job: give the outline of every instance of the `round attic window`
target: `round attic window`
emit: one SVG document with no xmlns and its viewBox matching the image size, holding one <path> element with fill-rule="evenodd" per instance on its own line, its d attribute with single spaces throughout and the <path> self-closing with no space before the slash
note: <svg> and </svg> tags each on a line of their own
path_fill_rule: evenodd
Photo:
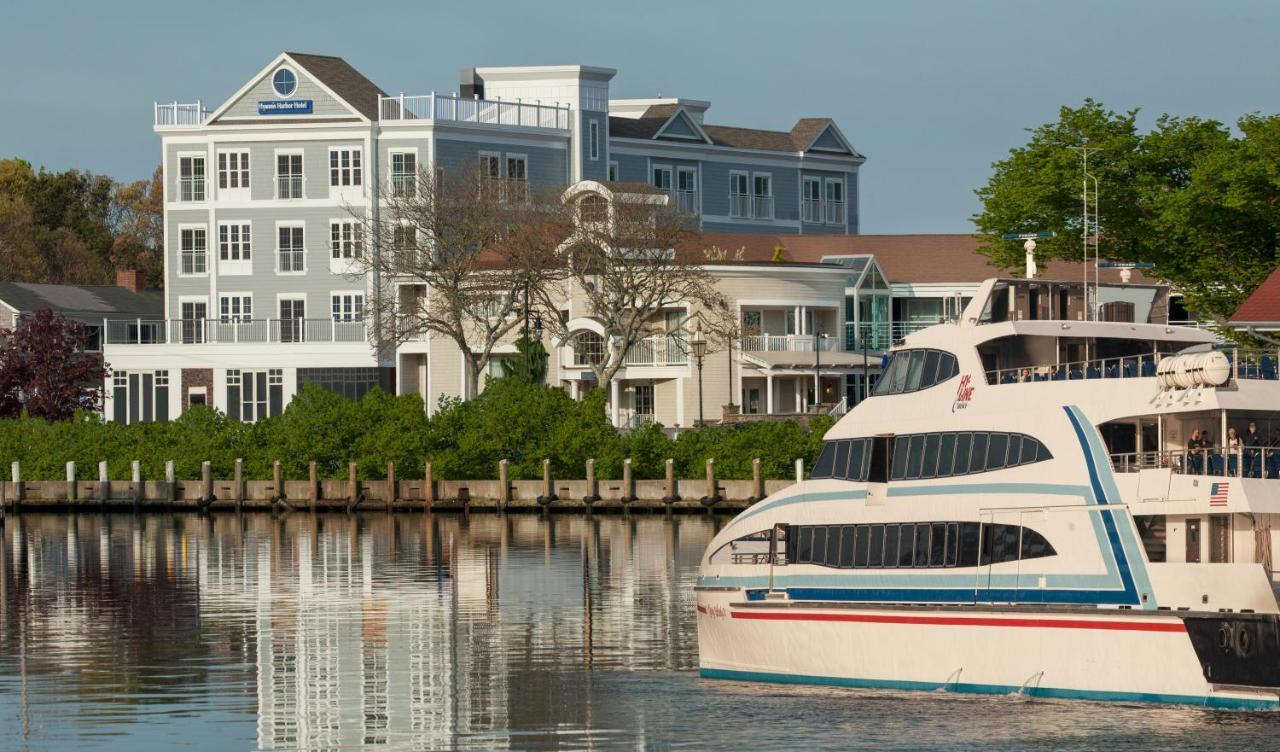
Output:
<svg viewBox="0 0 1280 752">
<path fill-rule="evenodd" d="M 289 97 L 295 93 L 297 86 L 297 78 L 295 73 L 289 68 L 280 68 L 274 74 L 272 80 L 273 91 L 279 96 L 285 98 Z"/>
</svg>

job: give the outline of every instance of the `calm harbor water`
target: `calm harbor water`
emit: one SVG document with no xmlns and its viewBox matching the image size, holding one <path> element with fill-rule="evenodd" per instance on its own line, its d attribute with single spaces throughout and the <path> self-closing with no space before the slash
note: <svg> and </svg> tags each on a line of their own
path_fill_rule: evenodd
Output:
<svg viewBox="0 0 1280 752">
<path fill-rule="evenodd" d="M 1280 715 L 1171 708 L 726 683 L 698 679 L 692 586 L 701 552 L 723 520 L 704 518 L 452 515 L 67 516 L 30 514 L 7 519 L 0 548 L 0 750 L 563 749 L 1280 749 Z"/>
</svg>

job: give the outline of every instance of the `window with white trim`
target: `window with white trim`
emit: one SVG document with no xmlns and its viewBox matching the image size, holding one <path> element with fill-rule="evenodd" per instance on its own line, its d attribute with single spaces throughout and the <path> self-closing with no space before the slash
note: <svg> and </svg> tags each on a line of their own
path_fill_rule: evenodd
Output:
<svg viewBox="0 0 1280 752">
<path fill-rule="evenodd" d="M 185 202 L 193 202 L 204 201 L 206 192 L 205 179 L 205 157 L 201 155 L 179 157 L 179 200 Z"/>
<path fill-rule="evenodd" d="M 363 320 L 364 295 L 360 293 L 333 293 L 331 297 L 331 312 L 334 321 L 359 321 Z"/>
<path fill-rule="evenodd" d="M 396 266 L 402 271 L 408 273 L 415 273 L 419 263 L 417 243 L 417 227 L 407 224 L 401 224 L 393 227 L 392 244 L 392 250 L 395 255 Z"/>
<path fill-rule="evenodd" d="M 731 217 L 745 218 L 750 216 L 749 175 L 744 172 L 730 172 L 729 179 L 729 212 Z"/>
<path fill-rule="evenodd" d="M 112 375 L 112 388 L 113 418 L 116 423 L 129 424 L 143 422 L 166 422 L 168 418 L 169 396 L 169 373 L 166 369 L 156 371 L 114 371 Z"/>
<path fill-rule="evenodd" d="M 417 173 L 416 152 L 390 152 L 391 170 L 391 188 L 393 196 L 402 196 L 411 197 L 416 195 L 416 181 Z"/>
<path fill-rule="evenodd" d="M 823 221 L 822 196 L 821 182 L 818 178 L 806 177 L 802 183 L 802 221 L 815 223 Z"/>
<path fill-rule="evenodd" d="M 588 122 L 589 130 L 589 155 L 591 160 L 598 160 L 600 156 L 599 123 L 595 119 Z"/>
<path fill-rule="evenodd" d="M 506 180 L 507 190 L 504 200 L 520 202 L 528 199 L 528 192 L 527 157 L 523 155 L 506 154 Z"/>
<path fill-rule="evenodd" d="M 278 231 L 278 272 L 305 272 L 305 255 L 304 226 L 279 226 Z"/>
<path fill-rule="evenodd" d="M 226 262 L 247 261 L 251 260 L 251 227 L 249 223 L 218 223 L 219 260 Z"/>
<path fill-rule="evenodd" d="M 334 147 L 329 150 L 330 170 L 330 187 L 339 187 L 358 186 L 362 185 L 362 153 L 360 147 Z"/>
<path fill-rule="evenodd" d="M 363 250 L 363 225 L 357 220 L 332 220 L 330 224 L 331 230 L 330 245 L 332 259 L 355 259 L 361 257 Z"/>
<path fill-rule="evenodd" d="M 180 274 L 193 275 L 205 274 L 207 270 L 207 246 L 206 227 L 187 227 L 179 229 L 180 241 Z"/>
<path fill-rule="evenodd" d="M 253 422 L 267 417 L 279 415 L 283 410 L 283 369 L 270 369 L 263 371 L 252 371 L 233 369 L 227 369 L 226 374 L 227 410 L 228 417 L 238 421 Z"/>
<path fill-rule="evenodd" d="M 774 215 L 774 209 L 772 189 L 772 178 L 770 173 L 754 173 L 752 177 L 752 217 L 759 219 L 771 219 Z"/>
<path fill-rule="evenodd" d="M 220 190 L 235 190 L 246 189 L 250 188 L 249 151 L 222 151 L 217 154 L 218 172 L 218 186 Z"/>
<path fill-rule="evenodd" d="M 826 211 L 825 222 L 833 224 L 842 224 L 845 220 L 844 180 L 837 178 L 828 178 L 825 182 L 825 199 Z"/>
<path fill-rule="evenodd" d="M 692 167 L 678 167 L 676 175 L 676 191 L 677 207 L 680 212 L 687 213 L 697 213 L 699 208 L 697 197 L 697 170 Z"/>
<path fill-rule="evenodd" d="M 219 323 L 232 323 L 247 322 L 252 319 L 252 294 L 225 294 L 219 296 Z"/>
<path fill-rule="evenodd" d="M 277 198 L 282 199 L 299 199 L 304 198 L 303 167 L 303 156 L 299 153 L 283 153 L 276 156 L 277 166 Z"/>
</svg>

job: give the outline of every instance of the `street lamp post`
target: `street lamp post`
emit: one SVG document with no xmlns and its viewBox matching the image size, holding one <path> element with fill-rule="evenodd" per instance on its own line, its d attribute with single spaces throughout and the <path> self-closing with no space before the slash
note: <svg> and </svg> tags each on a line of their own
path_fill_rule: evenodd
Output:
<svg viewBox="0 0 1280 752">
<path fill-rule="evenodd" d="M 814 387 L 814 406 L 821 404 L 820 381 L 820 360 L 821 342 L 826 341 L 827 335 L 816 330 L 814 334 L 815 362 Z"/>
<path fill-rule="evenodd" d="M 696 361 L 698 373 L 698 422 L 700 426 L 703 422 L 703 364 L 707 349 L 707 342 L 702 332 L 700 323 L 695 331 L 694 336 L 689 343 Z"/>
</svg>

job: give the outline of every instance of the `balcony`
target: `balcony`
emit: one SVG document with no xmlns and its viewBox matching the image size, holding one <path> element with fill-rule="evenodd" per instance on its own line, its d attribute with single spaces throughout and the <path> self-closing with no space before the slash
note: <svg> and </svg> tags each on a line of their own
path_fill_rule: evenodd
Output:
<svg viewBox="0 0 1280 752">
<path fill-rule="evenodd" d="M 171 103 L 154 103 L 154 127 L 198 127 L 202 125 L 209 115 L 209 111 L 204 109 L 200 101 L 193 103 L 180 103 L 175 101 Z"/>
<path fill-rule="evenodd" d="M 677 190 L 672 193 L 673 201 L 679 212 L 689 214 L 695 214 L 699 212 L 697 192 L 692 190 Z"/>
<path fill-rule="evenodd" d="M 750 213 L 751 201 L 750 196 L 743 194 L 731 194 L 729 210 L 731 217 L 738 218 L 750 218 Z"/>
<path fill-rule="evenodd" d="M 275 180 L 277 192 L 277 199 L 285 200 L 288 199 L 299 199 L 304 198 L 304 192 L 303 175 L 284 174 L 276 176 Z"/>
<path fill-rule="evenodd" d="M 571 121 L 570 107 L 513 101 L 473 99 L 432 93 L 428 95 L 415 96 L 379 97 L 379 122 L 398 122 L 427 120 L 548 129 L 569 130 Z"/>
<path fill-rule="evenodd" d="M 809 199 L 802 200 L 802 221 L 810 223 L 819 223 L 823 221 L 823 208 L 821 200 Z"/>
<path fill-rule="evenodd" d="M 628 351 L 624 360 L 624 366 L 654 366 L 683 365 L 688 363 L 688 348 L 684 341 L 678 338 L 666 336 L 652 336 L 636 342 Z"/>
<path fill-rule="evenodd" d="M 813 352 L 817 349 L 823 352 L 831 352 L 839 350 L 837 337 L 831 336 L 823 338 L 812 335 L 776 335 L 763 334 L 743 336 L 741 340 L 741 351 L 746 352 Z"/>
<path fill-rule="evenodd" d="M 157 345 L 172 344 L 193 345 L 216 344 L 290 344 L 314 342 L 360 343 L 366 340 L 365 322 L 361 320 L 309 319 L 277 319 L 227 320 L 214 319 L 126 320 L 106 320 L 104 342 L 108 345 Z"/>
<path fill-rule="evenodd" d="M 182 202 L 201 202 L 205 200 L 206 196 L 206 182 L 204 176 L 196 176 L 192 177 L 179 177 L 179 200 Z"/>
<path fill-rule="evenodd" d="M 843 224 L 845 220 L 845 206 L 843 201 L 829 201 L 825 203 L 825 222 L 829 224 Z"/>
<path fill-rule="evenodd" d="M 763 196 L 757 195 L 752 198 L 752 217 L 756 219 L 774 219 L 774 200 L 772 196 Z"/>
</svg>

